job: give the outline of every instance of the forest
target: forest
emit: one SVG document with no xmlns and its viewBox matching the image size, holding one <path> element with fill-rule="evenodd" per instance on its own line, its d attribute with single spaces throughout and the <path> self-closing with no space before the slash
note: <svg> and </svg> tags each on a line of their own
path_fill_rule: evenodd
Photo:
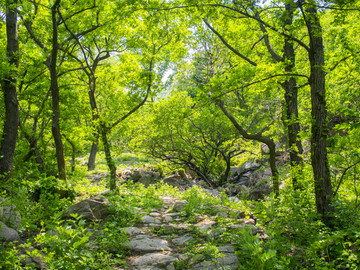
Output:
<svg viewBox="0 0 360 270">
<path fill-rule="evenodd" d="M 106 0 L 0 0 L 0 215 L 0 269 L 326 269 L 360 269 L 360 149 L 353 145 L 360 142 L 360 2 L 356 0 L 317 1 L 313 0 Z"/>
</svg>

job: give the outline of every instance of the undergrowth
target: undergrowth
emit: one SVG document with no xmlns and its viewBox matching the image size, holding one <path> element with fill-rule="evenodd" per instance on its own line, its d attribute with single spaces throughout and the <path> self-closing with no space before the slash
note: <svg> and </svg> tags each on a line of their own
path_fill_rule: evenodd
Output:
<svg viewBox="0 0 360 270">
<path fill-rule="evenodd" d="M 22 217 L 21 226 L 18 230 L 23 238 L 21 244 L 0 243 L 0 269 L 35 269 L 31 264 L 23 265 L 23 260 L 32 257 L 43 257 L 49 269 L 114 269 L 114 267 L 127 267 L 125 259 L 129 253 L 127 248 L 128 236 L 122 228 L 133 226 L 140 220 L 140 212 L 150 212 L 155 208 L 161 208 L 163 204 L 161 196 L 170 196 L 188 201 L 180 215 L 190 223 L 196 223 L 199 216 L 208 217 L 216 215 L 217 226 L 206 233 L 196 229 L 189 235 L 196 240 L 187 242 L 183 251 L 186 259 L 175 262 L 177 269 L 188 267 L 200 260 L 218 259 L 222 256 L 217 247 L 230 244 L 235 246 L 239 262 L 238 269 L 359 269 L 360 261 L 360 217 L 355 203 L 352 208 L 347 200 L 334 199 L 334 206 L 337 210 L 334 225 L 330 228 L 322 223 L 316 213 L 312 188 L 310 180 L 303 182 L 303 190 L 294 190 L 289 182 L 285 182 L 278 198 L 268 197 L 264 201 L 252 202 L 231 199 L 223 192 L 216 198 L 197 186 L 181 192 L 176 188 L 160 182 L 147 188 L 142 185 L 129 182 L 120 184 L 114 192 L 110 192 L 107 196 L 111 203 L 110 210 L 111 215 L 106 220 L 90 223 L 84 221 L 81 217 L 75 216 L 67 221 L 62 218 L 64 209 L 82 199 L 99 193 L 105 190 L 106 178 L 95 184 L 85 177 L 86 171 L 80 171 L 72 175 L 70 181 L 65 183 L 53 177 L 38 175 L 37 180 L 32 182 L 23 178 L 16 178 L 12 186 L 12 196 L 0 194 L 16 206 Z M 217 206 L 254 213 L 258 221 L 257 227 L 264 229 L 268 237 L 262 240 L 251 232 L 251 227 L 228 230 L 229 226 L 234 223 L 235 216 L 225 217 L 219 216 Z M 165 235 L 170 238 L 179 233 L 158 229 L 156 233 Z"/>
</svg>

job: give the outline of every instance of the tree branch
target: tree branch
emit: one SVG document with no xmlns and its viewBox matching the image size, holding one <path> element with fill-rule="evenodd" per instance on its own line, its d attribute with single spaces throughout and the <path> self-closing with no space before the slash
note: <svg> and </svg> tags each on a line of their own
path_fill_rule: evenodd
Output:
<svg viewBox="0 0 360 270">
<path fill-rule="evenodd" d="M 216 31 L 206 20 L 207 19 L 203 19 L 204 22 L 207 26 L 213 33 L 219 37 L 223 44 L 227 47 L 238 56 L 243 59 L 249 63 L 254 66 L 257 66 L 257 64 L 242 54 L 228 43 L 219 32 Z"/>
</svg>

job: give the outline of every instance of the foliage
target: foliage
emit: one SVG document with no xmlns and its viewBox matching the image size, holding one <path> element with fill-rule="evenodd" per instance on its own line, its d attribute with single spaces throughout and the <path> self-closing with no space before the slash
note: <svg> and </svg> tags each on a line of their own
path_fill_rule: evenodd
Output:
<svg viewBox="0 0 360 270">
<path fill-rule="evenodd" d="M 218 110 L 212 106 L 204 109 L 188 96 L 186 92 L 179 92 L 174 94 L 170 97 L 159 101 L 152 107 L 152 111 L 148 113 L 149 117 L 142 121 L 141 131 L 136 139 L 140 149 L 157 158 L 182 166 L 188 167 L 194 171 L 204 180 L 211 185 L 219 185 L 227 180 L 228 175 L 232 159 L 245 151 L 242 147 L 243 146 L 238 139 L 238 134 L 230 124 L 220 115 Z M 216 179 L 218 175 L 223 174 L 225 170 L 227 174 L 222 177 Z"/>
</svg>

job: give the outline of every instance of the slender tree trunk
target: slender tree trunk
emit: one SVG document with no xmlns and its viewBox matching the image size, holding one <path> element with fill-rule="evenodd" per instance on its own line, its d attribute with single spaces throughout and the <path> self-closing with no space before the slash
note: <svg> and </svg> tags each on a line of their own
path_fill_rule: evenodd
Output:
<svg viewBox="0 0 360 270">
<path fill-rule="evenodd" d="M 92 68 L 92 73 L 88 73 L 89 80 L 88 85 L 89 83 L 89 93 L 88 91 L 90 106 L 91 106 L 92 114 L 93 125 L 97 132 L 93 132 L 93 136 L 95 137 L 95 140 L 92 145 L 88 162 L 88 170 L 90 171 L 95 169 L 96 156 L 97 154 L 98 149 L 99 135 L 102 133 L 99 129 L 99 122 L 98 124 L 99 118 L 100 118 L 95 96 L 96 84 L 96 78 L 94 75 L 97 65 L 95 62 Z"/>
<path fill-rule="evenodd" d="M 15 69 L 8 75 L 6 75 L 2 82 L 2 89 L 4 93 L 5 111 L 5 121 L 1 140 L 0 153 L 0 181 L 5 181 L 10 178 L 13 170 L 13 162 L 18 134 L 19 116 L 19 111 L 16 88 L 16 75 L 19 62 L 19 48 L 17 26 L 17 13 L 14 7 L 10 7 L 10 5 L 17 5 L 17 0 L 13 1 L 7 5 L 6 14 L 7 51 L 7 55 L 9 60 L 10 66 Z"/>
<path fill-rule="evenodd" d="M 95 140 L 92 144 L 88 161 L 88 171 L 91 171 L 95 169 L 96 157 L 98 150 L 99 135 L 98 134 L 94 134 L 94 136 L 96 136 Z"/>
<path fill-rule="evenodd" d="M 105 123 L 101 122 L 100 125 L 101 135 L 104 148 L 105 155 L 106 161 L 110 171 L 110 186 L 109 184 L 110 190 L 114 190 L 116 187 L 116 168 L 115 163 L 112 157 L 111 152 L 111 145 L 108 139 L 107 134 L 107 129 L 105 125 Z"/>
<path fill-rule="evenodd" d="M 109 141 L 107 136 L 108 130 L 105 124 L 101 121 L 98 108 L 96 102 L 95 94 L 96 84 L 96 79 L 93 75 L 93 74 L 89 76 L 89 98 L 92 111 L 93 122 L 98 128 L 104 148 L 105 156 L 106 160 L 110 173 L 110 190 L 114 190 L 116 187 L 116 166 L 111 154 L 111 145 Z M 96 135 L 98 139 L 98 134 L 96 134 Z"/>
<path fill-rule="evenodd" d="M 311 71 L 309 80 L 311 89 L 311 101 L 312 109 L 311 113 L 312 117 L 312 125 L 311 130 L 312 134 L 311 143 L 311 155 L 314 178 L 317 212 L 322 215 L 323 219 L 325 222 L 329 220 L 329 214 L 334 211 L 333 207 L 331 205 L 331 201 L 333 194 L 327 155 L 327 122 L 326 124 L 327 116 L 326 99 L 325 78 L 326 74 L 324 70 L 324 48 L 322 36 L 322 28 L 317 14 L 317 10 L 315 4 L 310 4 L 304 15 L 308 30 L 310 41 L 309 59 L 311 67 Z"/>
<path fill-rule="evenodd" d="M 226 163 L 226 167 L 224 173 L 224 174 L 221 180 L 220 185 L 222 185 L 226 183 L 228 179 L 231 168 L 231 159 L 229 155 L 226 159 L 224 159 Z"/>
<path fill-rule="evenodd" d="M 66 181 L 66 167 L 64 155 L 64 148 L 60 131 L 60 115 L 59 96 L 59 92 L 57 72 L 57 68 L 58 44 L 58 33 L 57 10 L 60 5 L 61 0 L 56 0 L 52 8 L 52 24 L 53 30 L 52 45 L 52 49 L 51 53 L 49 66 L 51 81 L 50 90 L 51 88 L 53 116 L 52 121 L 52 132 L 55 144 L 58 169 L 59 178 Z"/>
<path fill-rule="evenodd" d="M 66 136 L 64 134 L 65 139 L 68 141 L 71 146 L 72 150 L 71 167 L 71 172 L 74 172 L 75 171 L 76 159 L 76 147 L 74 143 Z"/>
<path fill-rule="evenodd" d="M 294 77 L 290 77 L 289 79 L 282 83 L 282 86 L 285 91 L 285 112 L 284 114 L 285 118 L 285 122 L 287 129 L 287 134 L 288 144 L 290 151 L 290 162 L 291 166 L 294 170 L 292 173 L 292 180 L 294 188 L 297 188 L 301 185 L 298 182 L 297 173 L 300 168 L 300 171 L 303 163 L 303 161 L 301 156 L 302 152 L 302 146 L 301 141 L 298 137 L 300 130 L 300 126 L 298 116 L 298 92 L 297 85 L 296 81 Z M 295 66 L 295 54 L 293 42 L 287 37 L 285 37 L 283 50 L 284 52 L 283 58 L 285 62 L 285 71 L 288 73 L 292 73 Z M 287 12 L 287 19 L 285 21 L 285 29 L 292 24 L 294 8 L 292 4 L 286 4 L 285 8 Z"/>
</svg>

